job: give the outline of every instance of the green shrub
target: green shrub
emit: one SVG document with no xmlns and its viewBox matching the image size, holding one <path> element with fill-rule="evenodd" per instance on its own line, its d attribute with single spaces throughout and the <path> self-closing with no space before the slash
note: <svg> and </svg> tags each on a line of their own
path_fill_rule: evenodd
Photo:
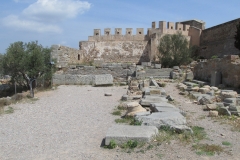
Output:
<svg viewBox="0 0 240 160">
<path fill-rule="evenodd" d="M 211 59 L 215 59 L 219 57 L 215 55 L 211 57 Z"/>
<path fill-rule="evenodd" d="M 110 140 L 110 141 L 109 145 L 107 145 L 103 148 L 113 149 L 117 147 L 117 145 L 115 141 L 114 140 Z"/>
<path fill-rule="evenodd" d="M 224 141 L 223 140 L 222 145 L 229 146 L 231 145 L 231 143 L 226 141 Z"/>
</svg>

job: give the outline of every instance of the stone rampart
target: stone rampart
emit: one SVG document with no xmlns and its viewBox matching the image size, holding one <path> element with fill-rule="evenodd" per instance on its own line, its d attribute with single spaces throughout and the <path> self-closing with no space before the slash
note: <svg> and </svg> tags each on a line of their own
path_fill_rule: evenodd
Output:
<svg viewBox="0 0 240 160">
<path fill-rule="evenodd" d="M 220 73 L 220 76 L 216 76 L 220 78 L 219 83 L 221 83 L 227 86 L 240 87 L 240 61 L 239 56 L 235 55 L 231 55 L 224 58 L 222 58 L 210 59 L 206 61 L 200 62 L 194 67 L 194 78 L 197 79 L 205 81 L 211 82 L 211 79 L 217 81 L 219 81 L 214 77 L 212 78 L 214 72 L 216 73 Z"/>
<path fill-rule="evenodd" d="M 201 46 L 200 55 L 203 56 L 205 58 L 210 58 L 213 56 L 217 56 L 222 58 L 225 55 L 235 55 L 240 54 L 240 51 L 234 47 L 234 43 L 235 41 L 234 36 L 236 33 L 236 26 L 240 21 L 240 17 L 239 19 L 233 20 L 216 26 L 203 30 L 200 39 L 200 48 Z"/>
</svg>

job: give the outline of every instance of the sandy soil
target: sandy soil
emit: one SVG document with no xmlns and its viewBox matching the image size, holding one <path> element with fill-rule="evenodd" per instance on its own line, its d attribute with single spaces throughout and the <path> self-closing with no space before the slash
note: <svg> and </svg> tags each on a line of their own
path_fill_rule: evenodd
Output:
<svg viewBox="0 0 240 160">
<path fill-rule="evenodd" d="M 111 150 L 100 147 L 108 128 L 115 123 L 114 121 L 117 117 L 111 114 L 115 106 L 117 106 L 122 95 L 127 92 L 126 87 L 104 87 L 78 86 L 59 86 L 57 90 L 37 93 L 35 96 L 40 100 L 11 105 L 14 109 L 14 113 L 10 114 L 5 114 L 0 116 L 0 159 L 18 159 L 22 160 L 35 159 L 78 159 L 83 160 L 87 159 L 100 160 L 104 159 L 108 160 L 117 159 L 115 160 L 146 159 L 164 159 L 168 160 L 179 159 L 215 159 L 220 160 L 233 159 L 237 160 L 240 156 L 240 132 L 235 132 L 231 131 L 231 126 L 219 122 L 206 116 L 209 114 L 203 111 L 201 106 L 190 103 L 188 99 L 183 96 L 179 95 L 174 83 L 169 83 L 165 88 L 168 94 L 172 95 L 175 99 L 175 105 L 185 111 L 187 115 L 188 126 L 200 126 L 206 129 L 208 139 L 202 141 L 202 143 L 222 145 L 222 141 L 229 141 L 232 145 L 228 147 L 223 146 L 228 153 L 223 153 L 212 156 L 198 156 L 191 148 L 192 144 L 184 145 L 176 140 L 169 143 L 165 143 L 146 151 L 143 153 L 137 153 L 133 150 L 130 154 L 118 148 Z M 107 97 L 103 95 L 108 91 L 114 95 Z"/>
</svg>

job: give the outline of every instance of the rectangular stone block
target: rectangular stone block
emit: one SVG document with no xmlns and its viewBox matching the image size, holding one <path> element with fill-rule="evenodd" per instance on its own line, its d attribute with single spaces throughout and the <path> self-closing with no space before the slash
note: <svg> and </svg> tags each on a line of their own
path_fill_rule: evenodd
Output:
<svg viewBox="0 0 240 160">
<path fill-rule="evenodd" d="M 141 62 L 142 67 L 143 66 L 150 67 L 151 66 L 151 62 Z"/>
<path fill-rule="evenodd" d="M 157 69 L 161 69 L 161 64 L 154 64 L 154 68 Z"/>
<path fill-rule="evenodd" d="M 217 71 L 213 71 L 211 74 L 211 86 L 213 86 L 218 87 L 222 80 L 221 73 Z"/>
<path fill-rule="evenodd" d="M 53 85 L 65 85 L 65 75 L 61 74 L 54 74 L 53 77 Z"/>
<path fill-rule="evenodd" d="M 135 140 L 139 142 L 150 142 L 153 136 L 154 136 L 158 133 L 158 129 L 156 127 L 152 126 L 139 126 L 121 125 L 114 125 L 108 129 L 105 139 L 105 145 L 109 145 L 110 141 L 113 140 L 118 144 L 122 144 L 127 142 L 130 140 Z"/>
<path fill-rule="evenodd" d="M 111 74 L 104 74 L 100 75 L 94 75 L 93 78 L 93 85 L 95 86 L 99 86 L 104 85 L 102 86 L 109 85 L 113 85 L 113 78 Z"/>
</svg>

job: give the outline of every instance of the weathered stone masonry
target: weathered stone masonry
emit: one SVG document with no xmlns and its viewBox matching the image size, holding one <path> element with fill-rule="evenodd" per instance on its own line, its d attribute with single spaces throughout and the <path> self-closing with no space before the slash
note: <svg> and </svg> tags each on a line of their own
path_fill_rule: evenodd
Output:
<svg viewBox="0 0 240 160">
<path fill-rule="evenodd" d="M 213 56 L 223 57 L 225 55 L 233 55 L 240 54 L 240 52 L 234 45 L 234 40 L 235 42 L 234 36 L 236 33 L 236 26 L 240 21 L 240 17 L 239 19 L 233 20 L 216 26 L 203 30 L 201 36 L 200 40 L 200 44 L 201 48 L 200 55 L 208 59 L 212 57 Z"/>
</svg>

